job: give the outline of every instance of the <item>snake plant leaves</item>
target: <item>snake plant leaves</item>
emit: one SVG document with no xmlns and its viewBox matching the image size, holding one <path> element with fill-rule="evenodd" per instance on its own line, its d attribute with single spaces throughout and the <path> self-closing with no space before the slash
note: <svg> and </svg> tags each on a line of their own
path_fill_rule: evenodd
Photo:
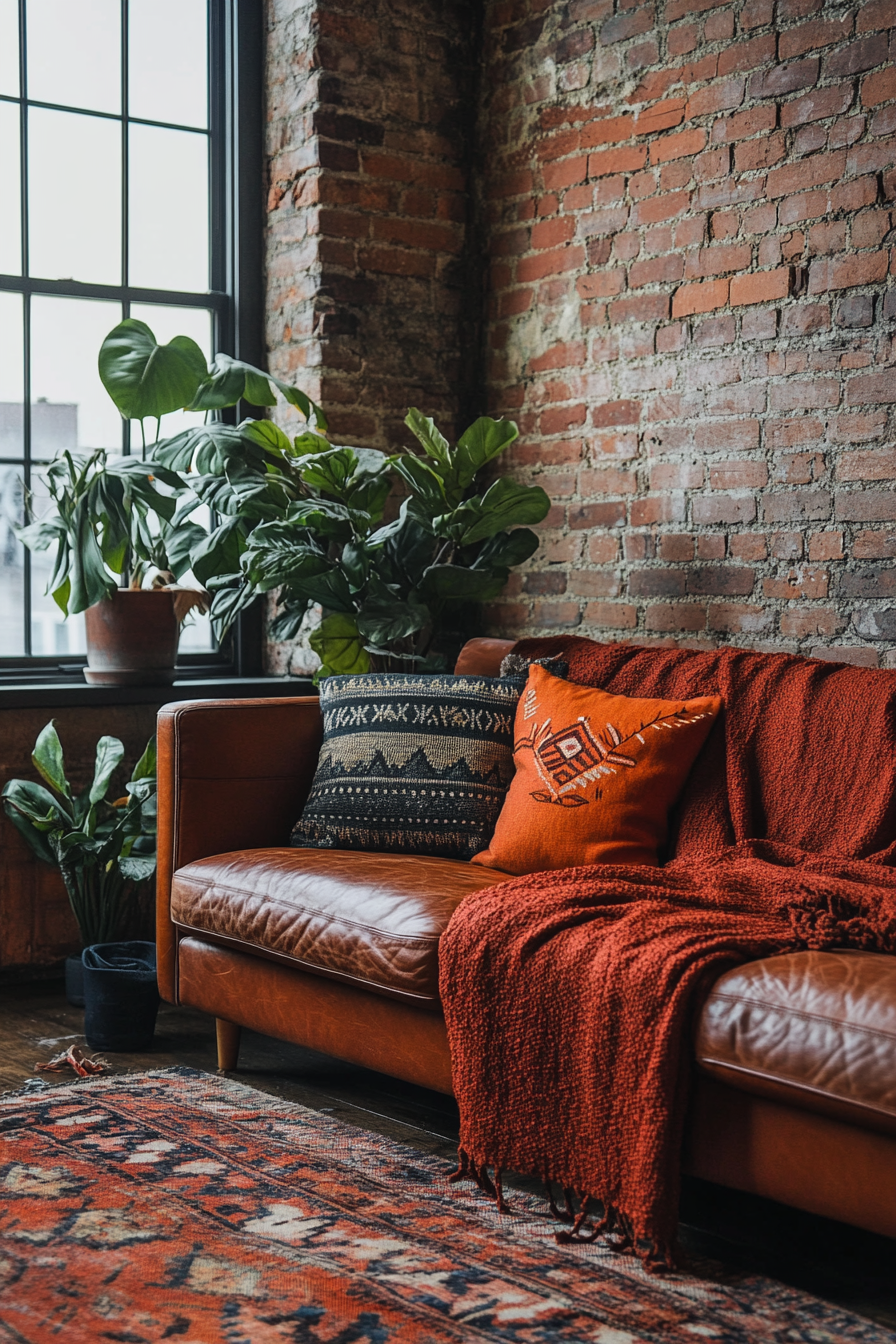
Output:
<svg viewBox="0 0 896 1344">
<path fill-rule="evenodd" d="M 63 749 L 55 725 L 55 720 L 51 720 L 41 731 L 36 741 L 31 759 L 33 764 L 43 779 L 58 793 L 71 800 L 71 792 L 65 774 Z"/>
<path fill-rule="evenodd" d="M 101 345 L 98 362 L 100 377 L 108 393 L 125 419 L 158 418 L 189 405 L 208 373 L 206 359 L 198 345 L 189 337 L 177 336 L 166 345 L 159 345 L 150 328 L 141 321 L 129 317 L 112 330 Z"/>
</svg>

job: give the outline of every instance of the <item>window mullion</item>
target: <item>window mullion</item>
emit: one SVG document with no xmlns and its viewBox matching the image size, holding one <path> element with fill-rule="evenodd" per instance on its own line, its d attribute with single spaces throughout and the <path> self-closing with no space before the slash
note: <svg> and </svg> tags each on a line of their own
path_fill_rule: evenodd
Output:
<svg viewBox="0 0 896 1344">
<path fill-rule="evenodd" d="M 26 0 L 19 0 L 20 132 L 20 198 L 21 266 L 23 280 L 29 275 L 30 265 L 29 230 L 29 193 L 27 77 L 27 19 Z M 22 393 L 23 476 L 26 510 L 31 488 L 31 307 L 30 294 L 26 292 L 22 295 L 23 380 Z M 23 646 L 26 658 L 32 656 L 32 574 L 31 551 L 23 546 Z"/>
<path fill-rule="evenodd" d="M 129 0 L 121 0 L 120 30 L 121 34 L 121 145 L 122 235 L 121 239 L 123 300 L 122 305 L 122 317 L 130 317 L 129 281 L 129 100 L 129 53 L 128 36 Z M 131 453 L 131 423 L 129 419 L 122 417 L 122 451 L 125 456 Z"/>
</svg>

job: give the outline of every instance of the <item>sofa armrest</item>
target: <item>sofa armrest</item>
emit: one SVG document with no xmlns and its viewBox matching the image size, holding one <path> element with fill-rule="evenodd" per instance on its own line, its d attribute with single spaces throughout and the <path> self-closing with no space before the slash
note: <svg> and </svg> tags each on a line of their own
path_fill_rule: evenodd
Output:
<svg viewBox="0 0 896 1344">
<path fill-rule="evenodd" d="M 170 920 L 170 893 L 173 872 L 193 860 L 233 850 L 284 845 L 310 788 L 322 739 L 322 721 L 317 697 L 179 702 L 161 707 L 158 717 L 158 806 L 157 947 L 159 988 L 164 998 L 176 1002 L 176 932 Z"/>
</svg>

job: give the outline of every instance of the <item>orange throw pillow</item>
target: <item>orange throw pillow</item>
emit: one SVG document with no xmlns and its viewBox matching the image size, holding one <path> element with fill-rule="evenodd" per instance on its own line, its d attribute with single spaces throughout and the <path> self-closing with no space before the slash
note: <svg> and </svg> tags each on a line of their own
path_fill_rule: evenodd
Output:
<svg viewBox="0 0 896 1344">
<path fill-rule="evenodd" d="M 516 875 L 595 863 L 658 866 L 658 849 L 666 840 L 669 813 L 722 705 L 720 697 L 708 696 L 687 700 L 636 699 L 566 682 L 534 664 L 516 710 L 514 737 L 514 774 L 489 847 L 470 861 Z"/>
</svg>

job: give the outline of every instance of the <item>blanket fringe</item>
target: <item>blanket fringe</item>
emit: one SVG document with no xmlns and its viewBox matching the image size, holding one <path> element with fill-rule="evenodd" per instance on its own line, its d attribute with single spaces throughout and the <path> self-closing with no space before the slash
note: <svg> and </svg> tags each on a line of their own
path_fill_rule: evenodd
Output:
<svg viewBox="0 0 896 1344">
<path fill-rule="evenodd" d="M 554 1195 L 554 1181 L 548 1177 L 542 1177 L 551 1213 L 558 1221 L 571 1225 L 568 1230 L 559 1230 L 553 1234 L 558 1245 L 591 1244 L 603 1235 L 608 1236 L 611 1247 L 616 1252 L 637 1256 L 650 1273 L 663 1273 L 676 1269 L 673 1243 L 652 1239 L 642 1239 L 636 1236 L 631 1219 L 617 1208 L 573 1187 L 562 1187 L 564 1209 L 559 1207 Z M 503 1195 L 502 1170 L 496 1163 L 476 1163 L 464 1148 L 458 1148 L 458 1168 L 448 1176 L 450 1184 L 469 1179 L 485 1194 L 494 1199 L 499 1213 L 503 1214 L 512 1212 Z M 595 1204 L 603 1209 L 602 1216 L 589 1222 Z M 494 1167 L 494 1179 L 489 1175 L 489 1166 Z"/>
</svg>

